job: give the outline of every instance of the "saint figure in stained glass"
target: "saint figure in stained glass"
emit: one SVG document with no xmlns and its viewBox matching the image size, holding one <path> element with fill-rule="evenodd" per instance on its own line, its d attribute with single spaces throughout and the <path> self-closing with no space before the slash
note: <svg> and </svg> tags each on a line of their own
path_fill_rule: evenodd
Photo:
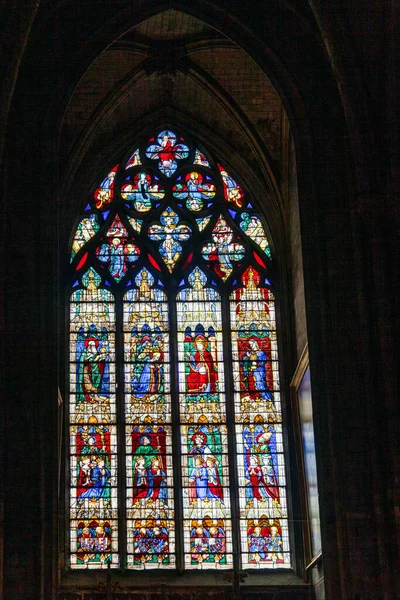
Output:
<svg viewBox="0 0 400 600">
<path fill-rule="evenodd" d="M 251 400 L 256 399 L 260 397 L 267 401 L 273 401 L 273 396 L 268 387 L 267 378 L 267 355 L 263 348 L 265 341 L 269 351 L 270 346 L 269 339 L 256 336 L 248 337 L 248 331 L 244 336 L 246 340 L 245 344 L 239 344 L 239 347 L 244 346 L 241 356 L 241 364 L 243 371 L 243 382 L 248 392 Z M 263 332 L 256 332 L 258 334 Z"/>
<path fill-rule="evenodd" d="M 189 149 L 186 144 L 181 142 L 177 143 L 177 139 L 175 134 L 168 130 L 163 130 L 157 137 L 157 144 L 150 144 L 146 151 L 146 156 L 151 159 L 159 159 L 158 167 L 162 173 L 169 177 L 171 177 L 177 168 L 177 160 L 181 160 L 188 157 Z"/>
<path fill-rule="evenodd" d="M 157 176 L 146 171 L 141 171 L 133 176 L 133 183 L 132 180 L 132 176 L 128 176 L 125 181 L 129 180 L 129 182 L 125 182 L 121 188 L 121 197 L 128 203 L 132 203 L 133 208 L 139 212 L 148 212 L 152 207 L 152 201 L 159 201 L 164 197 L 165 191 L 163 186 Z"/>
<path fill-rule="evenodd" d="M 181 564 L 186 570 L 290 567 L 288 509 L 283 446 L 283 432 L 274 295 L 269 281 L 270 249 L 261 218 L 239 184 L 217 163 L 188 139 L 167 128 L 133 146 L 128 160 L 113 168 L 101 182 L 79 220 L 71 242 L 70 363 L 69 393 L 70 487 L 70 566 L 76 569 L 118 567 L 133 569 L 174 569 Z M 124 460 L 117 453 L 125 445 Z M 229 455 L 236 444 L 236 456 Z M 175 509 L 182 519 L 177 523 Z"/>
<path fill-rule="evenodd" d="M 173 194 L 176 198 L 186 200 L 186 207 L 190 210 L 194 212 L 202 210 L 204 205 L 204 200 L 211 200 L 215 195 L 216 189 L 210 177 L 206 176 L 207 181 L 204 181 L 203 175 L 194 171 L 186 174 L 182 183 L 182 177 L 179 177 L 173 189 Z"/>
<path fill-rule="evenodd" d="M 78 390 L 77 402 L 101 403 L 109 401 L 108 392 L 108 386 L 106 366 L 108 358 L 107 339 L 107 333 L 104 331 L 98 332 L 96 326 L 91 326 L 88 333 L 85 333 L 82 327 L 78 332 L 77 355 L 77 392 Z"/>
<path fill-rule="evenodd" d="M 123 225 L 118 215 L 116 215 L 115 219 L 106 234 L 108 241 L 100 246 L 97 250 L 97 256 L 100 261 L 108 265 L 110 273 L 114 279 L 118 282 L 124 277 L 127 269 L 127 262 L 133 263 L 138 260 L 140 253 L 139 249 L 132 241 L 128 242 L 128 233 L 126 229 Z"/>
<path fill-rule="evenodd" d="M 152 402 L 163 390 L 163 335 L 157 326 L 153 333 L 148 325 L 144 325 L 139 333 L 134 327 L 131 333 L 131 359 L 134 364 L 132 376 L 132 398 Z"/>
<path fill-rule="evenodd" d="M 194 347 L 194 352 L 187 351 L 189 371 L 186 379 L 187 383 L 187 391 L 192 394 L 215 393 L 217 388 L 218 373 L 214 361 L 213 355 L 208 349 L 215 338 L 215 333 L 213 328 L 209 328 L 206 336 L 203 325 L 198 324 L 193 336 L 190 328 L 186 329 L 185 340 L 189 348 Z"/>
<path fill-rule="evenodd" d="M 233 271 L 233 262 L 238 262 L 244 257 L 245 253 L 244 247 L 240 243 L 233 241 L 233 231 L 224 218 L 220 216 L 212 232 L 212 242 L 207 244 L 203 247 L 202 252 L 204 259 L 210 262 L 216 273 L 225 281 Z"/>
</svg>

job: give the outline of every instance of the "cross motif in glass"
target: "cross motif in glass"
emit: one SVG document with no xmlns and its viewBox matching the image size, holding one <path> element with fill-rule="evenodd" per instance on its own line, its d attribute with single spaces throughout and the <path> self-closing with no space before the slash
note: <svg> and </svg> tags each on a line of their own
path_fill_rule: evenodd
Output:
<svg viewBox="0 0 400 600">
<path fill-rule="evenodd" d="M 187 225 L 179 225 L 179 216 L 173 211 L 171 207 L 167 207 L 160 216 L 160 221 L 161 225 L 155 224 L 150 226 L 148 231 L 150 239 L 154 241 L 161 241 L 159 248 L 160 255 L 171 273 L 183 250 L 180 242 L 186 241 L 191 237 L 192 231 Z"/>
</svg>

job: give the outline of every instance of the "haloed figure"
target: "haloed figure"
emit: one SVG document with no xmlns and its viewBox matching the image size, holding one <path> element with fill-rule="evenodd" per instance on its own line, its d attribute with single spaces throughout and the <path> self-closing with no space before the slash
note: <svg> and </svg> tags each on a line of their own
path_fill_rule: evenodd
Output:
<svg viewBox="0 0 400 600">
<path fill-rule="evenodd" d="M 254 339 L 250 339 L 248 342 L 248 349 L 242 357 L 241 361 L 244 373 L 244 382 L 252 398 L 257 399 L 258 396 L 267 401 L 273 402 L 273 396 L 267 385 L 267 379 L 266 364 L 267 358 L 266 354 L 259 345 L 258 341 Z"/>
<path fill-rule="evenodd" d="M 84 402 L 95 403 L 103 400 L 100 396 L 103 376 L 105 367 L 105 361 L 107 357 L 106 351 L 103 347 L 99 349 L 99 340 L 93 337 L 89 337 L 85 339 L 84 350 L 81 355 L 80 359 L 78 377 L 78 402 Z"/>
</svg>

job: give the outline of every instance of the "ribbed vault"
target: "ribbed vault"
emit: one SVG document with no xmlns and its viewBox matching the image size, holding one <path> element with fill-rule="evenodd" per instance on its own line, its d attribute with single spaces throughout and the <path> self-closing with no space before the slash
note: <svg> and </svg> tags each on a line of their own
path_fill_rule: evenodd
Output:
<svg viewBox="0 0 400 600">
<path fill-rule="evenodd" d="M 116 141 L 124 138 L 129 130 L 139 131 L 143 122 L 151 121 L 151 115 L 156 115 L 161 124 L 174 113 L 201 137 L 202 130 L 212 132 L 225 148 L 225 159 L 234 170 L 239 164 L 259 180 L 253 184 L 264 190 L 264 201 L 276 210 L 272 220 L 278 221 L 284 217 L 280 182 L 285 178 L 284 169 L 288 135 L 287 119 L 279 96 L 264 72 L 244 50 L 218 31 L 199 19 L 174 9 L 168 9 L 147 19 L 119 38 L 97 57 L 81 79 L 70 99 L 64 118 L 60 142 L 62 152 L 60 169 L 66 191 L 72 181 L 88 179 L 88 169 L 93 167 L 90 157 L 112 162 Z"/>
</svg>

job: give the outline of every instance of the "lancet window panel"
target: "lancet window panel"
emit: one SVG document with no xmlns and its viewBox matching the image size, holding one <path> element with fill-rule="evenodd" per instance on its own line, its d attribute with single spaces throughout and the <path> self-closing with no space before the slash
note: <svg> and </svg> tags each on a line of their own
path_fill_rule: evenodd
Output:
<svg viewBox="0 0 400 600">
<path fill-rule="evenodd" d="M 160 130 L 134 146 L 120 162 L 109 169 L 89 198 L 72 234 L 68 261 L 70 277 L 69 336 L 69 565 L 70 569 L 125 568 L 133 570 L 172 570 L 287 569 L 291 567 L 288 497 L 283 436 L 282 405 L 274 295 L 270 284 L 271 252 L 262 217 L 254 201 L 228 169 L 176 128 Z"/>
<path fill-rule="evenodd" d="M 187 279 L 191 286 L 180 291 L 177 298 L 178 355 L 181 437 L 185 567 L 190 568 L 231 568 L 233 563 L 232 535 L 229 487 L 228 434 L 226 424 L 226 398 L 224 381 L 223 338 L 220 296 L 216 290 L 207 286 L 207 277 L 197 266 Z"/>
<path fill-rule="evenodd" d="M 118 477 L 116 405 L 115 332 L 115 307 L 113 294 L 101 286 L 101 278 L 92 268 L 82 276 L 81 287 L 72 294 L 70 306 L 70 445 L 70 542 L 71 566 L 77 568 L 118 567 Z"/>
<path fill-rule="evenodd" d="M 124 347 L 126 450 L 127 455 L 126 488 L 128 551 L 127 566 L 131 568 L 173 568 L 175 564 L 175 536 L 171 409 L 169 344 L 169 320 L 167 298 L 164 292 L 154 286 L 154 277 L 144 267 L 135 278 L 136 288 L 129 290 L 124 297 Z"/>
</svg>

